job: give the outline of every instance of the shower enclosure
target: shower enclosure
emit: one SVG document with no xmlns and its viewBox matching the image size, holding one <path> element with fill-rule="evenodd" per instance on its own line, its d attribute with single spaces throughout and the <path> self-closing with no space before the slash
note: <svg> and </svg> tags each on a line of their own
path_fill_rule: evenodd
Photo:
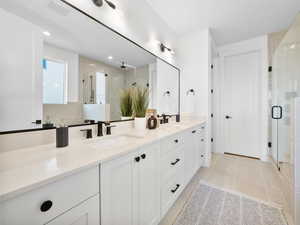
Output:
<svg viewBox="0 0 300 225">
<path fill-rule="evenodd" d="M 291 203 L 290 209 L 289 209 L 292 215 L 294 214 L 294 184 L 295 180 L 294 176 L 295 136 L 295 113 L 296 115 L 295 104 L 296 100 L 300 97 L 300 15 L 298 15 L 295 21 L 287 32 L 274 54 L 273 59 L 272 86 L 272 107 L 271 111 L 272 121 L 272 157 L 285 182 L 287 189 L 291 191 L 286 196 Z"/>
</svg>

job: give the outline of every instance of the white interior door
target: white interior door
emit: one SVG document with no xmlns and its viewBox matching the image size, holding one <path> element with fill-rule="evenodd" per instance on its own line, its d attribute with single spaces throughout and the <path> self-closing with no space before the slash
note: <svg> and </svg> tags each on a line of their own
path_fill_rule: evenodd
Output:
<svg viewBox="0 0 300 225">
<path fill-rule="evenodd" d="M 253 51 L 251 52 L 246 52 L 241 54 L 226 56 L 224 58 L 224 109 L 223 113 L 225 132 L 224 130 L 225 138 L 225 152 L 253 157 L 260 158 L 260 151 L 259 147 L 260 139 L 260 124 L 259 107 L 260 85 L 259 78 L 261 74 L 261 55 L 259 51 Z"/>
</svg>

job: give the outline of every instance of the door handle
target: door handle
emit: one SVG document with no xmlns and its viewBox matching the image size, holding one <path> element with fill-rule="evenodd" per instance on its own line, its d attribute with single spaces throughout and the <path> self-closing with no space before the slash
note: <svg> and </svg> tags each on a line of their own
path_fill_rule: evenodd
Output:
<svg viewBox="0 0 300 225">
<path fill-rule="evenodd" d="M 227 119 L 232 119 L 232 117 L 227 115 L 224 117 Z"/>
<path fill-rule="evenodd" d="M 277 120 L 282 119 L 282 115 L 283 117 L 282 112 L 282 106 L 274 105 L 276 106 L 272 106 L 271 113 L 272 119 L 276 119 Z M 275 109 L 279 109 L 279 116 L 276 116 L 275 113 Z"/>
</svg>

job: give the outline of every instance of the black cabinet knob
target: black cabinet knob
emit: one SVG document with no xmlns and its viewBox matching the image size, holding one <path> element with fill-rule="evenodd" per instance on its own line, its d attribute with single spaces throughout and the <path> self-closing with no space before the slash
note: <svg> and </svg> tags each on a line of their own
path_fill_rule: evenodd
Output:
<svg viewBox="0 0 300 225">
<path fill-rule="evenodd" d="M 145 159 L 146 158 L 146 154 L 142 154 L 141 157 L 143 159 Z"/>
<path fill-rule="evenodd" d="M 201 142 L 204 142 L 204 139 L 201 139 Z"/>
<path fill-rule="evenodd" d="M 202 159 L 204 156 L 205 155 L 201 155 Z"/>
<path fill-rule="evenodd" d="M 53 204 L 51 200 L 46 200 L 48 201 L 43 202 L 41 206 L 40 207 L 41 212 L 45 212 L 49 210 L 49 208 L 50 210 Z"/>
<path fill-rule="evenodd" d="M 178 139 L 175 139 L 174 142 L 177 143 L 178 143 Z"/>
<path fill-rule="evenodd" d="M 192 133 L 196 133 L 196 130 L 193 130 Z"/>
<path fill-rule="evenodd" d="M 140 157 L 136 157 L 135 160 L 137 162 L 139 162 L 140 161 Z"/>
</svg>

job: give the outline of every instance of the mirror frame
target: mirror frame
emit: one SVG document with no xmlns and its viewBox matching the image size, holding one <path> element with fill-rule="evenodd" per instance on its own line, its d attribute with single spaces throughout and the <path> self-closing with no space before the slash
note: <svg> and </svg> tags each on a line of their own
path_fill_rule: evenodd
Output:
<svg viewBox="0 0 300 225">
<path fill-rule="evenodd" d="M 174 68 L 178 71 L 178 114 L 175 114 L 171 116 L 179 115 L 180 117 L 180 85 L 181 71 L 179 68 L 160 57 L 151 52 L 132 40 L 115 30 L 89 14 L 70 3 L 65 0 L 59 0 L 62 2 L 84 15 L 101 25 L 108 29 L 129 42 L 142 49 L 156 58 L 159 59 Z M 0 135 L 12 134 L 17 133 L 21 133 L 39 131 L 49 130 L 56 129 L 56 127 L 46 128 L 41 128 L 24 129 L 7 131 L 0 132 Z M 96 125 L 97 123 L 95 122 L 93 123 L 86 123 L 70 125 L 68 127 L 72 128 L 73 127 L 83 126 Z M 132 121 L 135 119 L 129 119 L 127 120 L 117 120 L 107 121 L 111 123 Z"/>
</svg>

